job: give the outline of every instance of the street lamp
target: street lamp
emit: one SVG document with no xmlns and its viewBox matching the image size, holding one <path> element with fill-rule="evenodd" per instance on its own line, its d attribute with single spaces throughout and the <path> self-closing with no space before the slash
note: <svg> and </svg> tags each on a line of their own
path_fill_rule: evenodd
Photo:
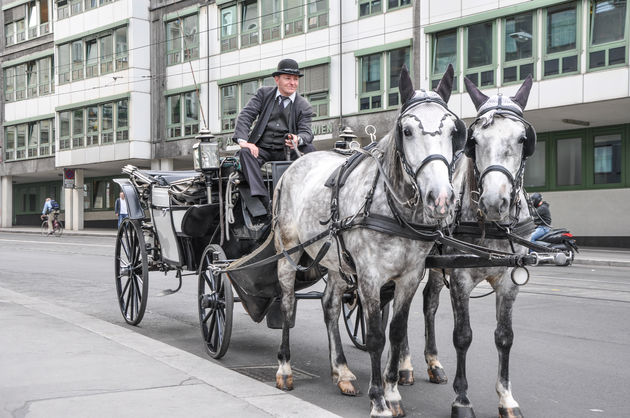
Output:
<svg viewBox="0 0 630 418">
<path fill-rule="evenodd" d="M 193 145 L 193 156 L 194 170 L 204 172 L 219 169 L 220 165 L 219 148 L 219 144 L 209 130 L 204 128 L 200 130 L 197 136 L 198 142 Z"/>
</svg>

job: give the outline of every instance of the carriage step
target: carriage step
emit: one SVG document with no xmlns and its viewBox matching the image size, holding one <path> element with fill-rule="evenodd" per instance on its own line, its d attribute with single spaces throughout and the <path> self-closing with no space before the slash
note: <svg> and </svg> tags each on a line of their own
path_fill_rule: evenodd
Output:
<svg viewBox="0 0 630 418">
<path fill-rule="evenodd" d="M 295 293 L 296 300 L 297 299 L 322 299 L 323 295 L 323 292 L 317 291 L 309 291 L 311 292 L 301 293 Z"/>
</svg>

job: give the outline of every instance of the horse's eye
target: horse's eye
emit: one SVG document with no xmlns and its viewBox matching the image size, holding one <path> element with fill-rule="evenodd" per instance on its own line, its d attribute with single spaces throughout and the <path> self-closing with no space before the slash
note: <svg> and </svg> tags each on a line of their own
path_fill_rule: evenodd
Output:
<svg viewBox="0 0 630 418">
<path fill-rule="evenodd" d="M 411 136 L 412 134 L 412 132 L 410 128 L 406 127 L 407 128 L 404 128 L 403 132 L 405 136 Z"/>
</svg>

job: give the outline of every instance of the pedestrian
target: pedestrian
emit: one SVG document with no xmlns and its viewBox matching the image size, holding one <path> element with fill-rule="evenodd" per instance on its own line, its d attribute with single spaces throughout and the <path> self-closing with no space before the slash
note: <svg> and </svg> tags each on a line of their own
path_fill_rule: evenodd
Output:
<svg viewBox="0 0 630 418">
<path fill-rule="evenodd" d="M 118 228 L 119 228 L 124 218 L 128 217 L 128 208 L 124 193 L 120 191 L 120 196 L 115 202 L 115 214 L 118 218 Z"/>
<path fill-rule="evenodd" d="M 60 208 L 59 204 L 55 200 L 50 197 L 46 197 L 44 205 L 42 211 L 41 219 L 47 218 L 47 223 L 48 227 L 47 230 L 47 234 L 50 235 L 54 233 L 53 225 L 54 219 L 58 216 Z"/>
<path fill-rule="evenodd" d="M 289 147 L 291 159 L 296 159 L 298 155 L 295 151 L 296 144 L 299 152 L 304 153 L 315 151 L 311 126 L 313 111 L 308 101 L 297 93 L 301 75 L 297 61 L 291 59 L 282 59 L 277 66 L 277 70 L 272 73 L 276 86 L 264 86 L 259 88 L 237 117 L 233 139 L 240 147 L 239 155 L 242 172 L 249 185 L 252 196 L 259 198 L 268 211 L 269 195 L 262 178 L 260 167 L 267 161 L 286 160 L 285 147 Z"/>
<path fill-rule="evenodd" d="M 551 216 L 548 202 L 542 200 L 542 195 L 539 193 L 533 193 L 531 198 L 533 209 L 534 221 L 536 228 L 530 240 L 534 243 L 551 229 Z"/>
</svg>

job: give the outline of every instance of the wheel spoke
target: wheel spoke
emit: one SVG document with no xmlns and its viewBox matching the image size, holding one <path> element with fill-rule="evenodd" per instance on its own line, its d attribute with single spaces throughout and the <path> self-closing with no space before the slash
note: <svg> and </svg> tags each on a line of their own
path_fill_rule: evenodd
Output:
<svg viewBox="0 0 630 418">
<path fill-rule="evenodd" d="M 351 318 L 355 311 L 358 305 L 354 305 L 356 306 L 352 308 L 352 309 L 348 311 L 347 315 L 345 315 L 346 320 L 349 320 Z"/>
<path fill-rule="evenodd" d="M 214 315 L 214 311 L 213 310 L 208 328 L 207 342 L 212 345 L 212 342 L 216 320 L 216 315 Z"/>
<path fill-rule="evenodd" d="M 211 316 L 213 313 L 213 312 L 210 308 L 207 313 L 204 316 L 202 320 L 203 323 L 206 324 L 208 320 Z"/>
</svg>

